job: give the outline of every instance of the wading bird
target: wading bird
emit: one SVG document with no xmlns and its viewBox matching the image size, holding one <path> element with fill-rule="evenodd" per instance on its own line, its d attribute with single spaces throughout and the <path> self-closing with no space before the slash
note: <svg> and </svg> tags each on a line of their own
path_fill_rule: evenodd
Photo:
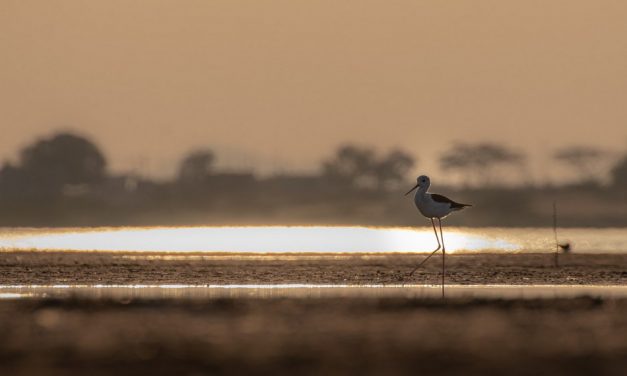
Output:
<svg viewBox="0 0 627 376">
<path fill-rule="evenodd" d="M 427 192 L 430 186 L 430 180 L 428 176 L 422 175 L 417 178 L 417 184 L 404 195 L 407 195 L 417 188 L 414 200 L 416 206 L 422 215 L 430 220 L 432 224 L 438 245 L 438 247 L 417 266 L 412 271 L 409 275 L 410 276 L 432 256 L 442 248 L 442 297 L 444 297 L 445 271 L 445 248 L 443 236 L 441 220 L 453 212 L 473 205 L 458 203 L 444 196 Z M 434 219 L 438 220 L 440 232 L 439 238 Z"/>
<path fill-rule="evenodd" d="M 566 243 L 562 243 L 558 244 L 558 246 L 562 251 L 564 253 L 569 253 L 571 250 L 571 243 L 567 242 Z"/>
</svg>

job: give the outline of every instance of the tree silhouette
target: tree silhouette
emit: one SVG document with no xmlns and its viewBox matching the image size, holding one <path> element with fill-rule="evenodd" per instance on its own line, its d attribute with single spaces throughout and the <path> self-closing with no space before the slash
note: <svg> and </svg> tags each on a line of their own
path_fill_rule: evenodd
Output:
<svg viewBox="0 0 627 376">
<path fill-rule="evenodd" d="M 597 148 L 584 146 L 572 146 L 558 150 L 554 155 L 554 158 L 568 166 L 577 173 L 581 182 L 588 182 L 596 180 L 599 176 L 599 163 L 609 155 L 607 153 Z"/>
<path fill-rule="evenodd" d="M 374 171 L 379 190 L 384 190 L 389 187 L 394 188 L 398 187 L 399 184 L 403 183 L 409 172 L 415 164 L 415 159 L 408 154 L 400 150 L 397 149 L 390 152 L 381 160 L 377 162 Z"/>
<path fill-rule="evenodd" d="M 26 176 L 31 190 L 56 194 L 62 192 L 63 188 L 69 185 L 88 185 L 98 183 L 106 177 L 106 160 L 95 144 L 83 137 L 68 133 L 60 133 L 48 138 L 42 139 L 23 149 L 20 154 L 19 170 Z"/>
<path fill-rule="evenodd" d="M 479 185 L 492 185 L 494 171 L 497 166 L 510 166 L 523 167 L 525 160 L 524 155 L 510 150 L 497 144 L 487 143 L 470 144 L 464 143 L 457 143 L 440 157 L 440 165 L 443 170 L 451 170 L 460 172 L 463 175 L 466 182 L 470 182 L 474 181 Z"/>
<path fill-rule="evenodd" d="M 612 181 L 615 186 L 622 187 L 627 187 L 627 154 L 612 168 L 611 173 L 612 177 Z"/>
<path fill-rule="evenodd" d="M 334 157 L 330 160 L 323 163 L 323 174 L 325 178 L 335 183 L 348 186 L 354 186 L 367 185 L 372 178 L 372 172 L 376 163 L 374 150 L 369 148 L 350 145 L 345 145 L 338 148 Z"/>
<path fill-rule="evenodd" d="M 178 172 L 178 181 L 185 183 L 193 183 L 205 180 L 211 173 L 215 159 L 214 153 L 209 150 L 206 149 L 202 150 L 197 150 L 192 152 L 185 157 L 180 164 Z"/>
<path fill-rule="evenodd" d="M 337 149 L 334 158 L 323 163 L 323 176 L 334 183 L 346 186 L 364 188 L 375 188 L 382 190 L 393 188 L 403 181 L 409 171 L 414 165 L 415 161 L 410 155 L 400 150 L 393 150 L 383 157 L 378 157 L 372 148 L 349 145 L 344 145 Z"/>
</svg>

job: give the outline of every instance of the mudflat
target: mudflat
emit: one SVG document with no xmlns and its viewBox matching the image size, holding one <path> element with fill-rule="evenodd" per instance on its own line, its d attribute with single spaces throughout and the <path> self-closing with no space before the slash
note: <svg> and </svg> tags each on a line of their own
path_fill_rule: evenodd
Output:
<svg viewBox="0 0 627 376">
<path fill-rule="evenodd" d="M 380 284 L 404 282 L 422 284 L 439 284 L 441 276 L 441 256 L 435 255 L 409 278 L 408 273 L 427 255 L 418 254 L 201 254 L 95 252 L 0 252 L 0 284 L 56 284 L 60 283 L 109 284 L 263 284 L 290 283 L 321 284 Z M 446 261 L 447 282 L 455 284 L 607 284 L 618 285 L 627 284 L 627 254 L 596 255 L 588 254 L 563 254 L 559 256 L 559 267 L 555 267 L 554 255 L 545 253 L 486 254 L 477 253 L 462 254 L 447 254 Z"/>
</svg>

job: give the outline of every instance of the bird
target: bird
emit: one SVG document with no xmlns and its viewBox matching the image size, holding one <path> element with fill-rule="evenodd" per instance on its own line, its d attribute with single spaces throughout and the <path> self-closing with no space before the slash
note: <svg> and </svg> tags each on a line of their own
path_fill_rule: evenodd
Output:
<svg viewBox="0 0 627 376">
<path fill-rule="evenodd" d="M 562 250 L 563 253 L 569 253 L 571 250 L 571 243 L 569 242 L 565 242 L 567 243 L 558 243 L 558 247 Z"/>
<path fill-rule="evenodd" d="M 450 214 L 473 205 L 460 203 L 454 201 L 442 195 L 428 192 L 430 185 L 430 179 L 427 175 L 422 175 L 417 178 L 417 184 L 404 195 L 408 195 L 413 191 L 417 189 L 414 198 L 414 202 L 419 212 L 425 217 L 430 220 L 435 234 L 438 245 L 436 249 L 411 271 L 410 276 L 432 256 L 441 249 L 443 254 L 442 261 L 442 296 L 444 299 L 445 271 L 445 248 L 441 221 Z M 438 238 L 438 231 L 436 230 L 435 219 L 438 220 L 440 234 Z"/>
</svg>

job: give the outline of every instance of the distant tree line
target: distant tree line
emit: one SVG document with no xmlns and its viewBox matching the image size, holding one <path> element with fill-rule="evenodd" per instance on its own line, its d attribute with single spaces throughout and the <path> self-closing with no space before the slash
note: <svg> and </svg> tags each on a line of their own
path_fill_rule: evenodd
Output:
<svg viewBox="0 0 627 376">
<path fill-rule="evenodd" d="M 108 177 L 107 162 L 102 152 L 94 143 L 85 137 L 69 133 L 57 133 L 48 138 L 39 139 L 21 150 L 16 164 L 5 163 L 0 171 L 0 192 L 27 196 L 40 195 L 45 197 L 88 190 L 106 181 Z M 344 189 L 370 189 L 382 192 L 397 189 L 410 179 L 416 160 L 410 153 L 396 148 L 380 156 L 372 147 L 346 144 L 339 147 L 332 156 L 322 162 L 319 178 L 332 185 Z M 442 154 L 439 160 L 442 169 L 462 176 L 465 181 L 474 183 L 477 187 L 493 185 L 497 178 L 496 169 L 502 168 L 524 174 L 526 159 L 525 155 L 498 144 L 484 143 L 456 143 Z M 593 147 L 575 146 L 561 149 L 554 153 L 554 158 L 581 176 L 583 182 L 595 181 L 599 174 L 599 162 L 609 154 Z M 209 149 L 198 149 L 184 156 L 179 166 L 175 182 L 187 186 L 206 183 L 211 176 L 216 174 L 216 155 Z M 612 183 L 621 186 L 627 185 L 627 154 L 611 170 Z"/>
<path fill-rule="evenodd" d="M 398 210 L 398 192 L 404 191 L 416 171 L 417 159 L 405 150 L 393 149 L 381 154 L 369 146 L 349 144 L 342 145 L 320 163 L 320 173 L 308 175 L 281 175 L 259 178 L 251 172 L 224 171 L 216 168 L 217 156 L 209 148 L 193 150 L 181 159 L 175 176 L 171 181 L 159 182 L 131 173 L 114 175 L 108 170 L 105 156 L 96 144 L 84 136 L 63 132 L 35 140 L 20 151 L 15 162 L 5 162 L 0 169 L 0 224 L 23 218 L 22 223 L 30 224 L 32 219 L 55 220 L 72 211 L 74 216 L 87 217 L 97 209 L 101 217 L 118 211 L 118 217 L 138 213 L 154 216 L 185 211 L 196 213 L 199 218 L 213 212 L 236 216 L 243 212 L 270 215 L 283 208 L 307 207 L 301 213 L 335 210 L 337 215 L 356 216 L 367 201 L 371 207 L 388 202 L 386 197 L 393 197 L 391 206 L 378 209 L 387 216 L 386 210 Z M 499 185 L 500 178 L 505 173 L 518 176 L 525 182 L 527 171 L 525 154 L 497 144 L 485 143 L 456 143 L 442 153 L 439 162 L 442 169 L 461 178 L 469 192 L 489 188 L 492 196 Z M 601 162 L 610 157 L 608 153 L 591 147 L 575 146 L 556 150 L 553 158 L 581 177 L 581 184 L 597 190 Z M 611 185 L 623 193 L 627 187 L 627 154 L 611 168 Z M 515 210 L 527 210 L 519 193 L 513 198 L 503 190 L 502 201 L 518 205 Z"/>
</svg>

